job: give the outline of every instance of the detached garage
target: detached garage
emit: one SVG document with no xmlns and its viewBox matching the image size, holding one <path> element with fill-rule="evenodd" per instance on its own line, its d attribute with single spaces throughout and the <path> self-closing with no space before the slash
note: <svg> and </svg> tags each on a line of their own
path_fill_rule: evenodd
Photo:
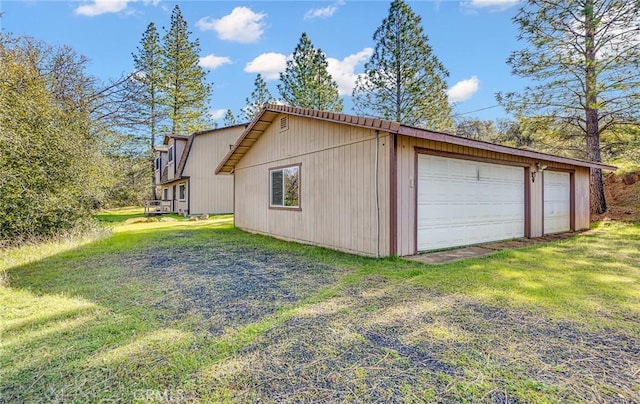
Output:
<svg viewBox="0 0 640 404">
<path fill-rule="evenodd" d="M 250 124 L 218 166 L 215 173 L 234 174 L 234 218 L 236 227 L 249 231 L 369 256 L 412 255 L 420 252 L 523 237 L 539 237 L 545 234 L 585 229 L 589 227 L 589 184 L 590 168 L 611 170 L 615 167 L 481 142 L 388 121 L 328 112 L 268 104 Z"/>
<path fill-rule="evenodd" d="M 524 167 L 442 157 L 435 155 L 418 153 L 418 188 L 417 201 L 418 210 L 417 223 L 417 236 L 418 250 L 422 251 L 474 244 L 491 241 L 525 237 L 525 212 Z"/>
<path fill-rule="evenodd" d="M 543 198 L 544 202 L 543 209 L 543 233 L 548 234 L 571 231 L 571 221 L 572 212 L 571 205 L 571 176 L 569 172 L 545 171 L 543 174 Z"/>
</svg>

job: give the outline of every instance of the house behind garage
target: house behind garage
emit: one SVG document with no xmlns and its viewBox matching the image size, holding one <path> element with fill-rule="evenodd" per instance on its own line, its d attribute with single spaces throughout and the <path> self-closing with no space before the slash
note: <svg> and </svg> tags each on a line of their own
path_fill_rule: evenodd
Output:
<svg viewBox="0 0 640 404">
<path fill-rule="evenodd" d="M 183 214 L 220 214 L 233 212 L 233 177 L 227 176 L 215 175 L 215 169 L 217 164 L 244 131 L 245 125 L 234 126 L 193 133 L 189 136 L 169 135 L 164 137 L 164 145 L 155 149 L 155 168 L 156 184 L 159 184 L 162 211 Z"/>
<path fill-rule="evenodd" d="M 370 256 L 411 255 L 424 251 L 523 237 L 537 237 L 547 234 L 588 228 L 590 221 L 589 184 L 590 168 L 615 169 L 610 166 L 482 142 L 381 120 L 329 112 L 268 104 L 249 125 L 216 169 L 216 173 L 233 173 L 235 184 L 235 225 L 244 230 Z"/>
</svg>

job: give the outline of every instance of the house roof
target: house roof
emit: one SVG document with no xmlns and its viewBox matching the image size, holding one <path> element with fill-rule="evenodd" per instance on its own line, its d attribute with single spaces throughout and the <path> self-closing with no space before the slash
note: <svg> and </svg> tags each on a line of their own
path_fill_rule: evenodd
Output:
<svg viewBox="0 0 640 404">
<path fill-rule="evenodd" d="M 189 138 L 187 144 L 184 149 L 178 166 L 176 171 L 177 177 L 182 177 L 185 166 L 191 150 L 192 145 L 195 141 L 195 137 L 207 134 L 214 134 L 217 132 L 227 129 L 239 127 L 246 127 L 247 123 L 238 124 L 219 128 L 211 129 L 203 131 L 193 133 Z"/>
<path fill-rule="evenodd" d="M 187 135 L 183 135 L 169 134 L 167 135 L 165 135 L 164 138 L 163 144 L 168 145 L 170 139 L 182 140 L 186 140 L 191 136 Z"/>
<path fill-rule="evenodd" d="M 405 125 L 395 122 L 379 119 L 318 110 L 271 104 L 266 104 L 249 125 L 217 167 L 216 173 L 232 173 L 236 165 L 276 118 L 280 114 L 287 114 L 371 129 L 423 139 L 441 142 L 495 152 L 583 167 L 598 168 L 608 170 L 617 170 L 614 166 L 559 156 L 480 141 L 453 135 Z"/>
<path fill-rule="evenodd" d="M 219 128 L 211 129 L 195 132 L 189 136 L 168 135 L 168 137 L 172 137 L 178 139 L 187 140 L 187 143 L 180 157 L 174 178 L 172 180 L 168 180 L 168 175 L 165 176 L 164 173 L 160 183 L 163 184 L 173 182 L 182 179 L 184 169 L 187 161 L 190 154 L 191 149 L 196 137 L 203 135 L 210 134 L 214 134 L 223 130 L 232 128 L 241 127 L 246 127 L 248 123 L 238 124 Z"/>
<path fill-rule="evenodd" d="M 154 146 L 153 149 L 153 151 L 166 152 L 168 151 L 168 147 L 158 146 Z"/>
</svg>

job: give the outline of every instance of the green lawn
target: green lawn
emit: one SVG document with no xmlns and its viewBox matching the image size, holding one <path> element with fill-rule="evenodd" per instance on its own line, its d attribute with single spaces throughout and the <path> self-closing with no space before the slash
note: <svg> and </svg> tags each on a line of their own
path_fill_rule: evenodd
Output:
<svg viewBox="0 0 640 404">
<path fill-rule="evenodd" d="M 564 241 L 497 253 L 491 256 L 431 267 L 397 258 L 374 260 L 254 235 L 232 229 L 232 216 L 213 217 L 209 220 L 125 224 L 125 219 L 138 216 L 140 211 L 120 210 L 97 216 L 112 230 L 92 237 L 4 251 L 0 263 L 0 402 L 180 401 L 451 401 L 526 402 L 591 401 L 640 402 L 640 224 L 604 224 L 583 235 Z"/>
</svg>

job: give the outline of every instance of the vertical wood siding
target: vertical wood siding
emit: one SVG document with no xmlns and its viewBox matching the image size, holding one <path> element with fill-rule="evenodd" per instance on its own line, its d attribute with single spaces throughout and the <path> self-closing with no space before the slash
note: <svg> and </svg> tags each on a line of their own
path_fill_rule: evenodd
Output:
<svg viewBox="0 0 640 404">
<path fill-rule="evenodd" d="M 289 115 L 288 130 L 280 131 L 279 117 L 274 121 L 236 166 L 235 173 L 235 223 L 237 227 L 250 231 L 268 234 L 281 238 L 324 246 L 335 249 L 367 255 L 389 255 L 389 135 L 380 131 L 379 144 L 378 194 L 379 212 L 376 206 L 375 186 L 376 182 L 375 163 L 376 140 L 374 130 Z M 300 163 L 300 210 L 269 209 L 269 168 Z"/>
<path fill-rule="evenodd" d="M 180 161 L 183 152 L 186 145 L 187 141 L 183 139 L 179 139 L 171 138 L 171 139 L 167 147 L 171 147 L 173 144 L 174 152 L 173 161 L 167 163 L 168 171 L 168 179 L 171 180 L 175 178 L 177 173 L 175 173 L 177 167 Z M 168 155 L 167 158 L 168 161 Z"/>
<path fill-rule="evenodd" d="M 590 228 L 590 192 L 589 188 L 590 174 L 590 169 L 586 168 L 580 167 L 576 169 L 574 176 L 575 190 L 575 230 L 582 230 Z"/>
<path fill-rule="evenodd" d="M 398 136 L 397 153 L 397 247 L 397 254 L 401 256 L 416 254 L 415 228 L 416 212 L 416 194 L 415 161 L 416 147 L 441 152 L 452 153 L 476 158 L 508 161 L 529 166 L 531 171 L 535 170 L 535 165 L 538 161 L 552 169 L 574 172 L 575 194 L 574 202 L 575 222 L 575 230 L 588 229 L 590 220 L 589 205 L 589 169 L 560 163 L 555 163 L 494 152 L 475 149 L 469 147 L 454 145 L 404 136 Z M 530 213 L 530 237 L 542 237 L 543 209 L 543 196 L 542 177 L 538 174 L 534 183 L 529 174 L 525 180 L 529 182 L 530 190 L 529 195 Z"/>
<path fill-rule="evenodd" d="M 233 212 L 233 176 L 226 174 L 215 175 L 215 168 L 229 150 L 243 131 L 243 126 L 217 130 L 213 132 L 195 135 L 183 173 L 183 177 L 189 177 L 187 193 L 186 197 L 190 199 L 190 214 L 220 214 Z"/>
</svg>

